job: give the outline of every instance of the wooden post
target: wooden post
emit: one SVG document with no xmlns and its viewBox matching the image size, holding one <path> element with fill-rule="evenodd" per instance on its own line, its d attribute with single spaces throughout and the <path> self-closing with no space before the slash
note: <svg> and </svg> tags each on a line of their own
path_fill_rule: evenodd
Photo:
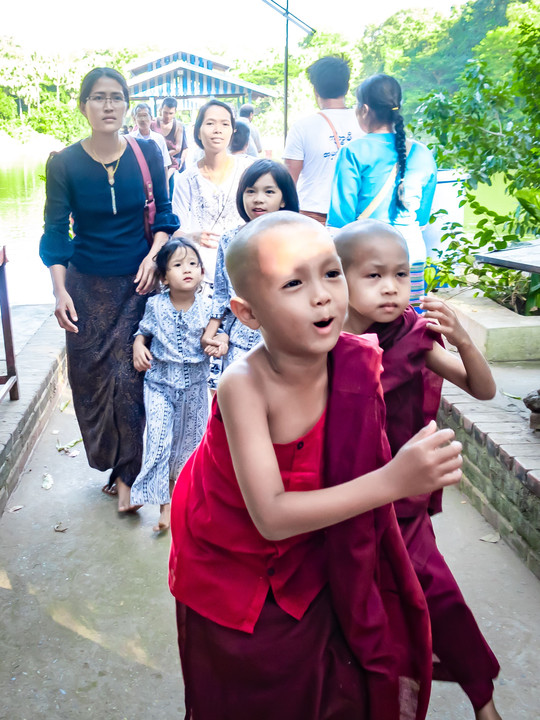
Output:
<svg viewBox="0 0 540 720">
<path fill-rule="evenodd" d="M 2 326 L 7 370 L 6 375 L 1 377 L 0 380 L 4 386 L 1 392 L 0 397 L 2 397 L 9 391 L 11 401 L 19 399 L 18 381 L 15 363 L 15 357 L 12 333 L 10 311 L 8 297 L 5 267 L 7 260 L 5 246 L 0 249 L 0 308 L 2 320 Z"/>
</svg>

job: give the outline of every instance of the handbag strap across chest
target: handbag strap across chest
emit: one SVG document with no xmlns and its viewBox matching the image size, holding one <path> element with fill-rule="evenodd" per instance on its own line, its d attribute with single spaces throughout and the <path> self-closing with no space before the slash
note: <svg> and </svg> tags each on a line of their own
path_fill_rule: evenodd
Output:
<svg viewBox="0 0 540 720">
<path fill-rule="evenodd" d="M 155 208 L 152 178 L 148 165 L 143 153 L 136 139 L 126 134 L 125 138 L 132 149 L 142 174 L 144 188 L 146 200 L 146 205 L 149 209 L 149 213 L 155 215 Z M 150 222 L 153 223 L 153 217 L 150 217 Z"/>
</svg>

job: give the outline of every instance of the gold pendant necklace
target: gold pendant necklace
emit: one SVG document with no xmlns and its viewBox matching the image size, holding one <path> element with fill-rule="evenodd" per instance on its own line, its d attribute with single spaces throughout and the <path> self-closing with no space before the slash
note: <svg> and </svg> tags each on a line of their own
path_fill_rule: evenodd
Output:
<svg viewBox="0 0 540 720">
<path fill-rule="evenodd" d="M 100 159 L 91 147 L 92 153 L 92 157 L 101 164 L 106 171 L 108 178 L 108 182 L 110 186 L 112 207 L 112 211 L 115 216 L 117 212 L 115 193 L 114 187 L 115 179 L 115 174 L 118 168 L 120 159 L 123 153 L 121 152 L 116 161 L 114 168 L 112 164 L 107 165 Z"/>
</svg>

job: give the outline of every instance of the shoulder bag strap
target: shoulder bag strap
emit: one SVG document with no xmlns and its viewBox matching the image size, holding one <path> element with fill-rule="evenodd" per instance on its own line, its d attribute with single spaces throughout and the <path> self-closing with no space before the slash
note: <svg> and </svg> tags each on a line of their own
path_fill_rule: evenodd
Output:
<svg viewBox="0 0 540 720">
<path fill-rule="evenodd" d="M 395 181 L 399 167 L 399 163 L 396 163 L 393 167 L 388 177 L 383 186 L 375 197 L 371 201 L 368 205 L 359 215 L 357 219 L 365 219 L 369 218 L 381 203 L 395 183 Z M 412 142 L 406 139 L 406 147 L 407 151 L 406 156 L 407 158 L 412 148 Z"/>
<path fill-rule="evenodd" d="M 333 124 L 330 119 L 324 112 L 320 111 L 319 113 L 326 121 L 329 125 L 333 133 L 334 138 L 337 150 L 338 152 L 341 148 L 341 146 L 337 132 L 334 125 Z"/>
<path fill-rule="evenodd" d="M 153 191 L 153 185 L 149 167 L 142 151 L 136 139 L 126 134 L 124 137 L 132 149 L 141 171 L 146 199 L 146 206 L 148 207 L 150 224 L 151 222 L 152 225 L 155 217 L 155 205 Z"/>
</svg>

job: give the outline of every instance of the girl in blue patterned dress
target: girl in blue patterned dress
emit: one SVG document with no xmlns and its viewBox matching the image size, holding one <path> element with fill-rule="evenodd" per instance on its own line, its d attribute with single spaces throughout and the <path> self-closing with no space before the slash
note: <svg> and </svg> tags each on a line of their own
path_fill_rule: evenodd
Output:
<svg viewBox="0 0 540 720">
<path fill-rule="evenodd" d="M 160 518 L 153 531 L 159 532 L 168 529 L 170 522 L 170 482 L 175 481 L 184 464 L 198 444 L 205 430 L 209 411 L 207 382 L 210 356 L 219 357 L 227 351 L 228 337 L 221 331 L 203 351 L 201 337 L 210 317 L 210 301 L 200 293 L 204 272 L 200 255 L 195 246 L 183 238 L 175 238 L 168 241 L 155 257 L 160 280 L 166 287 L 164 292 L 149 299 L 133 345 L 133 360 L 136 370 L 145 372 L 144 395 L 147 423 L 142 468 L 132 487 L 131 500 L 134 505 L 148 503 L 160 505 Z"/>
<path fill-rule="evenodd" d="M 299 203 L 295 184 L 287 168 L 280 163 L 267 159 L 259 159 L 245 170 L 240 179 L 236 197 L 236 204 L 239 215 L 247 222 L 271 212 L 282 210 L 299 212 Z M 222 361 L 222 371 L 236 359 L 242 356 L 262 340 L 259 330 L 252 330 L 240 322 L 231 311 L 229 304 L 231 298 L 236 296 L 229 278 L 225 265 L 225 256 L 227 248 L 242 226 L 224 233 L 220 239 L 217 255 L 211 311 L 211 319 L 203 335 L 202 342 L 204 348 L 216 347 L 216 333 L 221 326 L 229 338 L 229 349 Z M 210 382 L 211 389 L 216 390 L 218 378 L 212 376 Z"/>
</svg>

